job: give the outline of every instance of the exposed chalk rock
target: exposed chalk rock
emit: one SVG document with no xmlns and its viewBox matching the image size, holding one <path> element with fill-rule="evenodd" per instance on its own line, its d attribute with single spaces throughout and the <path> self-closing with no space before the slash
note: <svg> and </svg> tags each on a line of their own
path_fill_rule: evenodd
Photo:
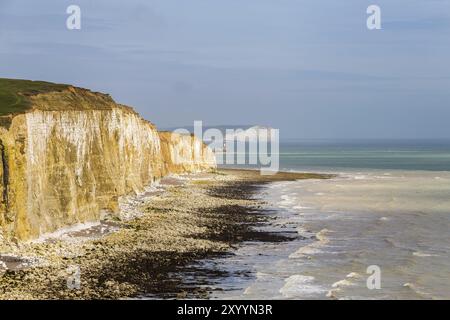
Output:
<svg viewBox="0 0 450 320">
<path fill-rule="evenodd" d="M 204 145 L 202 141 L 198 139 L 192 134 L 181 134 L 165 131 L 167 132 L 159 132 L 164 163 L 164 171 L 171 173 L 175 173 L 192 172 L 206 170 L 216 166 L 216 161 L 215 156 L 212 150 Z"/>
<path fill-rule="evenodd" d="M 64 226 L 91 221 L 99 221 L 102 212 L 118 213 L 118 197 L 134 192 L 139 192 L 147 185 L 168 174 L 203 170 L 215 167 L 215 157 L 211 150 L 195 137 L 158 132 L 153 124 L 143 119 L 129 107 L 117 104 L 107 95 L 69 86 L 60 90 L 26 95 L 28 106 L 24 111 L 0 116 L 0 233 L 5 241 L 33 239 L 44 233 L 52 232 Z"/>
</svg>

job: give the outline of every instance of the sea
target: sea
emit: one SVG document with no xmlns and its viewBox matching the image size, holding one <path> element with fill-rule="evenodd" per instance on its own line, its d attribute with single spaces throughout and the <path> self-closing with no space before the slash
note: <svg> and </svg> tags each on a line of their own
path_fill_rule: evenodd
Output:
<svg viewBox="0 0 450 320">
<path fill-rule="evenodd" d="M 290 182 L 275 182 L 263 187 L 257 197 L 268 202 L 267 213 L 270 222 L 259 228 L 266 231 L 290 235 L 292 240 L 282 242 L 244 242 L 237 247 L 233 254 L 199 262 L 197 267 L 224 275 L 208 281 L 214 299 L 450 299 L 450 140 L 292 140 L 280 144 L 280 171 L 330 173 L 335 174 L 334 178 L 327 180 L 301 180 Z"/>
</svg>

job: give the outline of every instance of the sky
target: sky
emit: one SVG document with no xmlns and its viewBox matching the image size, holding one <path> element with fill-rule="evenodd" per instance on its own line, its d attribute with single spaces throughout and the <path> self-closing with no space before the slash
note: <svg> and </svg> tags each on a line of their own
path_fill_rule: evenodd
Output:
<svg viewBox="0 0 450 320">
<path fill-rule="evenodd" d="M 71 84 L 111 94 L 117 102 L 132 106 L 144 117 L 160 127 L 192 126 L 194 120 L 201 120 L 207 126 L 250 124 L 266 125 L 279 129 L 281 138 L 327 139 L 332 138 L 450 138 L 450 0 L 219 0 L 155 0 L 151 1 L 87 0 L 0 0 L 0 77 L 29 79 Z M 68 30 L 66 25 L 68 5 L 78 5 L 81 9 L 81 30 Z M 373 4 L 381 8 L 381 30 L 369 30 L 366 25 L 368 6 Z"/>
</svg>

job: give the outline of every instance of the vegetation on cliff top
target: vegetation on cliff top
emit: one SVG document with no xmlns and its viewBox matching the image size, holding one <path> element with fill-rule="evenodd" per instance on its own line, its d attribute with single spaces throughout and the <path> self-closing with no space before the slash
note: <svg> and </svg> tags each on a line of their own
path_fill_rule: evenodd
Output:
<svg viewBox="0 0 450 320">
<path fill-rule="evenodd" d="M 135 112 L 132 108 L 114 103 L 115 102 L 110 95 L 92 91 L 88 89 L 80 88 L 65 84 L 57 84 L 48 82 L 0 78 L 0 117 L 2 116 L 21 113 L 33 109 L 52 111 L 83 110 L 109 110 L 114 106 L 126 109 L 131 112 Z"/>
<path fill-rule="evenodd" d="M 13 113 L 23 112 L 30 107 L 30 103 L 28 96 L 55 91 L 61 91 L 68 88 L 70 86 L 62 84 L 57 84 L 41 81 L 10 79 L 0 78 L 0 116 L 1 116 Z"/>
</svg>

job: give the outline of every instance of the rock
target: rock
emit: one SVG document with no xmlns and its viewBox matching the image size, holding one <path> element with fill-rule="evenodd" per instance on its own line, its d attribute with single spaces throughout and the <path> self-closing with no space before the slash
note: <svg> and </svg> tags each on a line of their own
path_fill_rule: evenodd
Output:
<svg viewBox="0 0 450 320">
<path fill-rule="evenodd" d="M 0 182 L 0 194 L 4 194 L 4 205 L 0 205 L 0 215 L 7 219 L 0 219 L 0 235 L 9 241 L 22 241 L 39 237 L 43 233 L 53 232 L 62 227 L 85 221 L 98 221 L 104 211 L 116 214 L 120 211 L 120 198 L 131 193 L 137 194 L 147 186 L 163 176 L 172 173 L 187 172 L 215 167 L 215 158 L 210 149 L 194 136 L 159 132 L 154 125 L 143 119 L 131 108 L 115 103 L 111 96 L 65 85 L 47 84 L 43 87 L 30 81 L 0 79 L 11 82 L 11 88 L 22 87 L 20 93 L 27 101 L 27 107 L 20 113 L 11 113 L 8 122 L 0 121 Z M 124 211 L 124 218 L 133 218 L 143 214 L 136 208 L 141 199 L 128 204 L 131 212 Z"/>
</svg>

